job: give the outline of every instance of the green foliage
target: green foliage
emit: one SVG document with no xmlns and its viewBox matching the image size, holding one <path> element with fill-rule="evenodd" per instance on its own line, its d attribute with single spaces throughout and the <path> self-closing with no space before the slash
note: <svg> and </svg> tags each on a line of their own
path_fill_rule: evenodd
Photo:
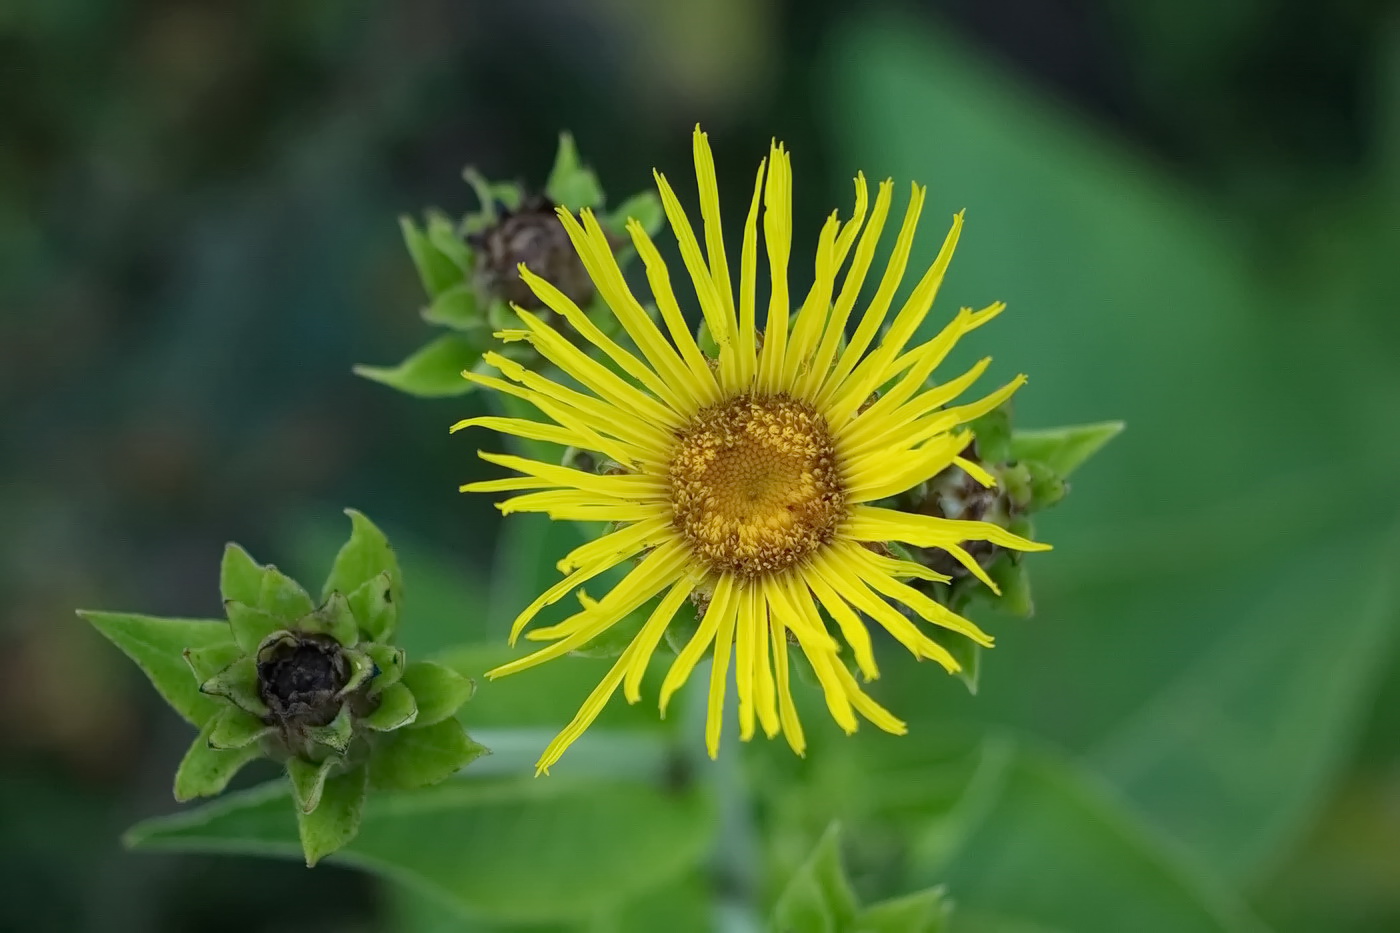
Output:
<svg viewBox="0 0 1400 933">
<path fill-rule="evenodd" d="M 1045 465 L 1058 477 L 1067 478 L 1081 465 L 1123 430 L 1124 422 L 1115 421 L 1042 430 L 1017 432 L 1009 439 L 1008 459 L 1036 461 Z"/>
<path fill-rule="evenodd" d="M 200 692 L 198 681 L 193 678 L 184 657 L 185 650 L 202 651 L 229 644 L 231 640 L 228 626 L 218 621 L 158 618 L 136 614 L 90 611 L 78 613 L 128 656 L 146 675 L 165 701 L 187 721 L 199 727 L 209 722 L 221 707 L 217 700 Z"/>
<path fill-rule="evenodd" d="M 181 803 L 201 797 L 214 796 L 222 792 L 242 767 L 262 754 L 255 745 L 246 745 L 240 748 L 224 749 L 216 748 L 209 742 L 213 728 L 220 720 L 216 717 L 203 727 L 177 768 L 174 783 L 174 798 Z"/>
<path fill-rule="evenodd" d="M 375 793 L 366 801 L 358 835 L 332 856 L 338 861 L 387 874 L 473 917 L 518 922 L 540 922 L 593 917 L 682 876 L 699 862 L 711 841 L 713 812 L 705 795 L 694 789 L 664 788 L 638 782 L 511 778 L 495 780 L 456 779 L 421 791 Z M 297 858 L 302 852 L 284 784 L 272 783 L 175 815 L 146 821 L 126 833 L 126 844 L 141 850 L 220 852 Z M 332 795 L 333 777 L 313 814 L 350 812 Z"/>
<path fill-rule="evenodd" d="M 367 768 L 360 767 L 326 779 L 320 793 L 320 799 L 309 810 L 305 806 L 296 808 L 296 815 L 299 843 L 308 867 L 312 867 L 325 857 L 339 850 L 353 839 L 359 831 L 367 797 Z"/>
<path fill-rule="evenodd" d="M 576 213 L 583 209 L 601 206 L 605 196 L 595 173 L 582 164 L 571 134 L 565 132 L 560 134 L 556 160 L 545 184 L 545 192 L 551 201 Z"/>
<path fill-rule="evenodd" d="M 453 718 L 419 728 L 406 729 L 388 734 L 380 740 L 370 766 L 370 778 L 374 786 L 388 789 L 409 790 L 436 784 L 462 768 L 487 751 L 484 747 L 470 740 L 460 722 Z"/>
<path fill-rule="evenodd" d="M 474 693 L 474 683 L 449 667 L 430 661 L 420 661 L 409 665 L 402 673 L 403 682 L 417 700 L 418 708 L 418 726 L 432 725 L 454 714 Z"/>
<path fill-rule="evenodd" d="M 775 904 L 771 925 L 772 933 L 940 933 L 945 930 L 950 906 L 944 897 L 942 888 L 933 888 L 862 908 L 845 872 L 840 855 L 840 831 L 835 823 L 827 829 L 806 862 L 791 877 Z"/>
<path fill-rule="evenodd" d="M 398 365 L 390 367 L 359 365 L 354 367 L 355 374 L 422 398 L 448 397 L 466 394 L 475 387 L 472 383 L 462 378 L 461 373 L 476 365 L 484 347 L 460 332 L 438 337 L 418 350 Z"/>
</svg>

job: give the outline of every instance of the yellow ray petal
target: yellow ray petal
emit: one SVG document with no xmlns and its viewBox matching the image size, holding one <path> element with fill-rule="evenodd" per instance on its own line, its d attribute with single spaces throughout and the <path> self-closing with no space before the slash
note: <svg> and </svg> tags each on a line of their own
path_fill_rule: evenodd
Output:
<svg viewBox="0 0 1400 933">
<path fill-rule="evenodd" d="M 719 297 L 731 320 L 734 315 L 734 305 L 724 247 L 718 187 L 714 163 L 707 135 L 696 125 L 693 135 L 693 149 L 709 272 Z"/>
<path fill-rule="evenodd" d="M 719 387 L 685 320 L 671 285 L 669 271 L 659 251 L 639 221 L 629 221 L 627 229 L 642 261 L 655 302 L 675 346 L 690 374 L 690 382 L 697 406 L 714 402 L 719 399 Z"/>
<path fill-rule="evenodd" d="M 780 385 L 790 389 L 797 387 L 800 374 L 804 374 L 817 345 L 830 310 L 830 305 L 836 272 L 835 241 L 839 224 L 833 211 L 820 233 L 813 284 L 798 314 L 780 378 Z"/>
<path fill-rule="evenodd" d="M 971 540 L 985 540 L 1001 546 L 1023 551 L 1047 551 L 1053 549 L 1050 545 L 1029 540 L 989 522 L 957 520 L 902 512 L 863 504 L 854 506 L 844 530 L 845 536 L 855 541 L 898 541 L 922 547 L 934 547 Z"/>
<path fill-rule="evenodd" d="M 764 236 L 769 262 L 771 287 L 767 321 L 764 333 L 764 344 L 759 355 L 757 384 L 760 391 L 775 392 L 782 388 L 781 377 L 787 346 L 789 322 L 788 265 L 791 242 L 791 172 L 789 156 L 781 144 L 775 142 L 770 149 L 769 168 L 764 197 Z"/>
<path fill-rule="evenodd" d="M 738 600 L 731 600 L 721 620 L 715 635 L 707 708 L 706 731 L 707 749 L 712 760 L 717 758 L 722 730 L 724 703 L 730 656 L 735 637 Z"/>
<path fill-rule="evenodd" d="M 897 735 L 907 734 L 907 725 L 866 694 L 857 683 L 849 671 L 841 664 L 834 667 L 834 672 L 841 686 L 845 691 L 852 705 L 868 720 L 884 731 Z"/>
<path fill-rule="evenodd" d="M 750 208 L 745 224 L 742 251 L 738 325 L 733 383 L 725 386 L 726 390 L 736 394 L 753 384 L 757 370 L 757 329 L 755 316 L 757 265 L 757 221 L 762 194 L 765 186 L 765 170 L 768 162 L 765 157 L 758 169 Z"/>
<path fill-rule="evenodd" d="M 727 306 L 720 296 L 706 264 L 696 237 L 675 193 L 662 173 L 654 171 L 654 177 L 660 193 L 664 210 L 678 243 L 684 264 L 693 282 L 704 318 L 720 350 L 721 368 L 726 365 L 726 358 L 733 353 L 735 323 Z"/>
<path fill-rule="evenodd" d="M 635 641 L 638 647 L 624 678 L 624 694 L 628 703 L 636 703 L 640 698 L 640 686 L 647 669 L 648 664 L 667 628 L 684 602 L 694 590 L 696 582 L 688 577 L 684 577 L 669 590 L 644 624 Z"/>
<path fill-rule="evenodd" d="M 818 572 L 811 568 L 804 574 L 805 582 L 822 606 L 837 624 L 842 636 L 851 648 L 857 664 L 868 681 L 879 677 L 879 670 L 875 659 L 869 630 L 838 592 L 827 584 L 824 578 L 830 571 Z M 832 559 L 829 555 L 823 555 L 816 563 Z"/>
<path fill-rule="evenodd" d="M 725 574 L 719 577 L 707 609 L 696 632 L 678 655 L 665 677 L 661 688 L 659 702 L 660 713 L 664 717 L 671 697 L 685 682 L 705 651 L 714 640 L 726 615 L 732 617 L 734 611 L 735 583 L 733 576 Z"/>
<path fill-rule="evenodd" d="M 747 619 L 753 628 L 756 654 L 755 666 L 756 670 L 755 701 L 757 715 L 767 737 L 773 738 L 781 729 L 774 678 L 770 657 L 770 638 L 768 630 L 768 609 L 759 586 L 750 586 L 745 589 L 746 601 L 740 606 L 740 623 Z"/>
<path fill-rule="evenodd" d="M 792 750 L 799 756 L 805 756 L 805 737 L 792 696 L 790 683 L 787 634 L 781 619 L 773 614 L 770 607 L 769 612 L 769 625 L 770 639 L 775 665 L 777 701 L 781 728 Z"/>
</svg>

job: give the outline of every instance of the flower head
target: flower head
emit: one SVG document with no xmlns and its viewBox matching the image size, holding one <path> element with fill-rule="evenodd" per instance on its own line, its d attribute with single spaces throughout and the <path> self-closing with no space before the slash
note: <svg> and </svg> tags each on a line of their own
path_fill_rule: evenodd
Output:
<svg viewBox="0 0 1400 933">
<path fill-rule="evenodd" d="M 527 637 L 552 643 L 488 674 L 502 677 L 576 650 L 659 596 L 643 627 L 537 764 L 547 771 L 620 687 L 630 703 L 639 700 L 642 677 L 667 628 L 687 598 L 704 607 L 698 628 L 672 664 L 660 689 L 661 711 L 705 654 L 712 651 L 707 745 L 717 755 L 729 665 L 735 664 L 741 738 L 782 733 L 799 755 L 806 744 L 790 690 L 789 650 L 801 650 L 816 673 L 832 716 L 847 733 L 857 729 L 857 713 L 886 731 L 903 734 L 906 725 L 866 694 L 841 657 L 847 649 L 866 681 L 879 676 L 866 616 L 916 655 L 956 671 L 956 659 L 915 620 L 989 647 L 990 635 L 904 581 L 948 579 L 920 564 L 890 556 L 886 541 L 942 550 L 986 584 L 996 587 L 963 543 L 985 541 L 1020 550 L 1046 549 L 993 524 L 901 512 L 876 504 L 919 485 L 954 463 L 987 485 L 993 477 L 962 455 L 972 436 L 960 427 L 1000 405 L 1024 382 L 1023 376 L 975 402 L 948 407 L 982 374 L 988 359 L 948 382 L 929 383 L 931 374 L 960 338 L 998 315 L 1004 305 L 962 311 L 932 340 L 910 345 L 938 291 L 963 225 L 958 214 L 936 258 L 899 310 L 890 311 L 908 262 L 926 189 L 914 186 L 890 259 L 865 311 L 851 320 L 891 207 L 893 182 L 880 183 L 872 206 L 864 176 L 857 175 L 854 216 L 842 223 L 834 212 L 820 231 L 813 284 L 795 308 L 789 293 L 792 188 L 789 154 L 777 143 L 760 165 L 744 230 L 737 283 L 726 258 L 713 162 L 706 136 L 697 129 L 693 141 L 703 229 L 698 237 L 665 176 L 655 180 L 718 358 L 708 358 L 690 334 L 660 252 L 639 223 L 626 228 L 644 264 L 660 324 L 627 287 L 603 228 L 591 212 L 558 211 L 564 228 L 599 293 L 632 343 L 628 348 L 608 337 L 557 286 L 522 268 L 522 280 L 608 362 L 597 360 L 529 311 L 516 308 L 523 327 L 498 334 L 503 340 L 526 340 L 571 383 L 542 376 L 496 353 L 484 356 L 505 378 L 466 373 L 473 382 L 532 403 L 547 420 L 484 417 L 458 422 L 595 452 L 616 465 L 601 475 L 515 456 L 480 454 L 520 475 L 464 485 L 463 492 L 524 491 L 500 503 L 503 512 L 542 511 L 554 519 L 614 523 L 615 530 L 574 550 L 559 565 L 566 576 L 531 603 L 514 621 L 512 642 L 540 611 L 604 572 L 635 559 L 635 564 L 611 591 L 558 624 L 532 630 Z M 770 283 L 765 327 L 757 327 L 760 217 Z"/>
</svg>

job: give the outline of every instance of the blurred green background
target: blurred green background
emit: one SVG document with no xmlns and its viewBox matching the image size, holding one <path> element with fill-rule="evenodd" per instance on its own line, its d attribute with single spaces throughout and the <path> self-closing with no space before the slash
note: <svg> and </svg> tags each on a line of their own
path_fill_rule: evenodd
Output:
<svg viewBox="0 0 1400 933">
<path fill-rule="evenodd" d="M 967 207 L 969 223 L 940 307 L 1008 300 L 1011 309 L 969 349 L 1032 377 L 1016 404 L 1022 427 L 1123 418 L 1129 430 L 1077 476 L 1074 495 L 1038 524 L 1057 551 L 1031 561 L 1038 613 L 1031 621 L 997 620 L 975 699 L 956 680 L 891 659 L 875 694 L 912 721 L 910 738 L 846 738 L 815 714 L 809 759 L 728 739 L 717 797 L 747 803 L 701 840 L 690 864 L 597 929 L 746 929 L 834 816 L 844 820 L 852 879 L 872 900 L 943 882 L 959 905 L 954 930 L 1400 930 L 1400 660 L 1396 520 L 1400 515 L 1400 17 L 1379 0 L 1137 4 L 1089 0 L 839 4 L 825 0 L 642 0 L 161 2 L 21 1 L 0 6 L 0 503 L 6 530 L 0 549 L 0 930 L 436 932 L 501 928 L 502 917 L 454 919 L 437 904 L 348 869 L 242 858 L 124 852 L 118 837 L 135 820 L 175 810 L 168 782 L 190 733 L 122 657 L 71 615 L 77 605 L 214 617 L 220 547 L 230 538 L 314 583 L 343 535 L 342 505 L 365 509 L 401 548 L 410 594 L 403 639 L 411 652 L 500 639 L 536 572 L 515 555 L 553 544 L 525 519 L 499 541 L 489 498 L 457 495 L 486 439 L 449 438 L 446 425 L 482 408 L 478 398 L 423 403 L 351 376 L 352 363 L 393 363 L 423 341 L 422 295 L 394 218 L 434 203 L 457 215 L 475 205 L 459 169 L 541 183 L 561 128 L 571 129 L 615 201 L 647 185 L 653 164 L 685 180 L 694 122 L 711 132 L 730 220 L 737 222 L 770 135 L 794 151 L 799 257 L 857 170 L 930 185 L 922 252 L 931 257 L 948 213 Z M 594 674 L 581 659 L 572 671 L 511 684 L 541 726 L 565 722 Z M 459 838 L 424 832 L 424 846 L 518 847 L 531 833 L 529 808 Z M 541 857 L 541 871 L 559 872 L 593 857 L 607 830 Z M 481 714 L 507 724 L 515 713 L 503 692 Z"/>
</svg>

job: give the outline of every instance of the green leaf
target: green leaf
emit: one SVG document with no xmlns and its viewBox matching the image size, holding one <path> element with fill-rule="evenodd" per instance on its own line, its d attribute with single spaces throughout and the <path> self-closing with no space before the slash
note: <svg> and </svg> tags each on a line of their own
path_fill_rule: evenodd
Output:
<svg viewBox="0 0 1400 933">
<path fill-rule="evenodd" d="M 468 274 L 473 267 L 473 258 L 471 249 L 458 234 L 454 223 L 441 212 L 435 210 L 429 212 L 427 218 L 428 223 L 426 235 L 432 247 L 448 259 L 458 268 L 460 276 Z"/>
<path fill-rule="evenodd" d="M 545 189 L 546 195 L 556 204 L 575 212 L 584 208 L 597 207 L 603 203 L 604 194 L 594 172 L 582 165 L 572 135 L 566 132 L 560 134 L 559 145 L 554 165 L 547 179 Z"/>
<path fill-rule="evenodd" d="M 418 717 L 415 723 L 415 728 L 432 725 L 453 715 L 473 694 L 475 687 L 472 681 L 450 668 L 432 661 L 420 661 L 409 665 L 403 672 L 403 685 L 409 689 L 417 703 Z"/>
<path fill-rule="evenodd" d="M 373 663 L 378 672 L 374 677 L 371 687 L 371 693 L 377 693 L 398 682 L 403 675 L 405 664 L 405 651 L 395 646 L 377 643 L 369 643 L 360 646 Z"/>
<path fill-rule="evenodd" d="M 359 365 L 352 368 L 356 374 L 412 395 L 425 398 L 459 396 L 468 393 L 474 388 L 473 384 L 462 377 L 461 373 L 472 368 L 481 356 L 480 348 L 461 334 L 452 333 L 441 336 L 421 348 L 395 367 Z"/>
<path fill-rule="evenodd" d="M 352 527 L 350 536 L 338 552 L 322 591 L 322 599 L 328 599 L 335 591 L 349 596 L 365 584 L 375 580 L 382 574 L 388 574 L 390 601 L 401 602 L 403 582 L 401 570 L 396 555 L 384 533 L 362 513 L 354 509 L 346 509 L 345 513 L 350 519 Z"/>
<path fill-rule="evenodd" d="M 325 857 L 337 851 L 354 839 L 359 830 L 364 812 L 367 793 L 367 768 L 359 767 L 348 772 L 326 779 L 318 803 L 312 811 L 297 809 L 297 821 L 301 846 L 308 867 L 312 867 Z"/>
<path fill-rule="evenodd" d="M 192 743 L 178 767 L 174 781 L 174 796 L 177 801 L 184 802 L 200 797 L 217 795 L 225 789 L 230 781 L 243 766 L 262 755 L 256 744 L 228 750 L 211 747 L 210 738 L 213 729 L 222 719 L 216 716 L 202 730 Z"/>
<path fill-rule="evenodd" d="M 140 667 L 161 696 L 181 716 L 196 726 L 205 724 L 222 708 L 222 704 L 200 693 L 198 681 L 192 677 L 184 656 L 185 649 L 200 650 L 227 643 L 230 637 L 228 625 L 224 621 L 162 618 L 135 614 L 80 610 L 77 615 L 85 619 Z"/>
<path fill-rule="evenodd" d="M 401 790 L 414 789 L 438 783 L 456 772 L 487 751 L 469 738 L 461 724 L 455 719 L 446 719 L 434 725 L 419 729 L 401 729 L 377 738 L 370 762 L 371 780 L 376 787 Z"/>
<path fill-rule="evenodd" d="M 222 598 L 225 602 L 234 600 L 250 605 L 257 605 L 261 591 L 264 567 L 256 562 L 240 545 L 230 542 L 226 545 L 221 564 L 220 585 Z"/>
<path fill-rule="evenodd" d="M 405 216 L 400 218 L 400 224 L 404 239 L 425 290 L 430 297 L 435 297 L 463 281 L 463 271 L 450 257 L 441 252 L 411 218 Z"/>
<path fill-rule="evenodd" d="M 474 289 L 465 282 L 449 289 L 436 297 L 422 312 L 423 319 L 429 323 L 445 326 L 474 335 L 473 344 L 480 344 L 483 337 L 488 336 L 484 311 L 480 308 Z"/>
<path fill-rule="evenodd" d="M 943 887 L 936 887 L 869 906 L 861 912 L 854 926 L 857 933 L 944 933 L 948 928 L 948 917 L 953 905 L 947 898 Z"/>
<path fill-rule="evenodd" d="M 262 585 L 257 604 L 259 608 L 285 623 L 284 627 L 289 627 L 314 611 L 315 605 L 310 596 L 301 585 L 271 565 L 265 568 Z"/>
<path fill-rule="evenodd" d="M 377 642 L 387 641 L 397 631 L 398 605 L 393 598 L 393 577 L 386 571 L 368 581 L 349 594 L 348 602 L 361 630 L 370 641 Z"/>
<path fill-rule="evenodd" d="M 240 651 L 245 654 L 252 654 L 267 637 L 277 631 L 286 630 L 288 623 L 253 605 L 236 600 L 227 600 L 224 605 L 229 624 L 235 643 Z"/>
<path fill-rule="evenodd" d="M 268 715 L 268 708 L 259 695 L 256 661 L 253 657 L 243 655 L 222 671 L 199 686 L 199 692 L 215 697 L 222 697 L 253 716 L 262 717 Z M 219 704 L 218 710 L 226 708 L 224 704 Z"/>
<path fill-rule="evenodd" d="M 491 183 L 473 167 L 468 166 L 462 172 L 463 179 L 474 189 L 480 204 L 478 212 L 468 219 L 469 231 L 483 229 L 497 221 L 497 204 L 509 211 L 516 211 L 523 202 L 523 194 L 518 184 L 510 182 Z"/>
<path fill-rule="evenodd" d="M 360 689 L 366 681 L 375 676 L 377 665 L 369 654 L 364 651 L 362 649 L 346 651 L 344 655 L 350 667 L 350 672 L 344 684 L 336 694 L 337 698 L 342 698 Z"/>
<path fill-rule="evenodd" d="M 685 875 L 705 857 L 715 830 L 713 806 L 698 790 L 631 781 L 570 780 L 561 776 L 543 780 L 523 776 L 488 780 L 463 778 L 415 792 L 376 792 L 367 803 L 358 836 L 334 860 L 396 879 L 480 919 L 517 922 L 562 921 L 596 916 Z M 126 833 L 125 843 L 134 849 L 197 852 L 216 852 L 296 858 L 301 854 L 285 781 L 280 781 L 175 814 L 143 822 Z M 329 783 L 317 814 L 329 805 Z"/>
<path fill-rule="evenodd" d="M 966 687 L 970 694 L 976 695 L 978 691 L 983 650 L 981 646 L 964 636 L 952 632 L 939 641 L 962 667 L 955 675 Z"/>
<path fill-rule="evenodd" d="M 344 755 L 348 749 L 353 736 L 353 717 L 348 704 L 343 704 L 336 716 L 330 723 L 324 726 L 310 728 L 306 730 L 307 737 L 314 743 L 321 745 L 339 755 Z"/>
<path fill-rule="evenodd" d="M 984 463 L 1002 463 L 1015 459 L 1011 451 L 1012 441 L 1011 415 L 1006 404 L 999 407 L 977 419 L 971 425 L 976 442 L 977 459 Z"/>
<path fill-rule="evenodd" d="M 1003 554 L 996 559 L 988 569 L 988 573 L 1001 589 L 1001 595 L 993 598 L 998 609 L 1004 612 L 1025 618 L 1034 614 L 1034 604 L 1031 593 L 1030 576 L 1023 560 L 1019 560 L 1008 554 Z"/>
<path fill-rule="evenodd" d="M 1011 438 L 1010 453 L 1013 459 L 1035 461 L 1045 464 L 1061 478 L 1065 478 L 1119 434 L 1125 426 L 1123 422 L 1114 421 L 1032 431 L 1016 431 Z"/>
<path fill-rule="evenodd" d="M 230 639 L 200 648 L 187 648 L 182 653 L 197 686 L 226 668 L 244 653 L 240 647 Z"/>
<path fill-rule="evenodd" d="M 1079 933 L 1176 933 L 1180 931 L 1261 933 L 1262 927 L 1217 876 L 1190 862 L 1175 848 L 1133 817 L 1105 788 L 1067 762 L 996 740 L 985 746 L 982 764 L 962 803 L 928 824 L 918 848 L 932 855 L 916 858 L 915 877 L 942 880 L 955 893 L 959 912 L 993 913 L 1019 923 Z"/>
<path fill-rule="evenodd" d="M 260 718 L 253 716 L 238 708 L 229 706 L 211 721 L 209 727 L 208 744 L 215 749 L 228 750 L 245 748 L 264 736 L 274 731 L 274 727 L 265 724 Z"/>
<path fill-rule="evenodd" d="M 636 219 L 649 236 L 655 236 L 660 229 L 665 217 L 661 201 L 656 192 L 652 190 L 645 190 L 634 195 L 626 200 L 607 216 L 604 223 L 607 228 L 619 236 L 624 236 L 628 219 Z"/>
<path fill-rule="evenodd" d="M 1154 825 L 1183 842 L 1216 872 L 1249 882 L 1271 867 L 1273 856 L 1304 831 L 1349 755 L 1357 724 L 1369 714 L 1400 628 L 1395 569 L 1398 549 L 1389 537 L 1372 535 L 1348 541 L 1316 542 L 1275 569 L 1276 585 L 1260 590 L 1269 593 L 1228 633 L 1135 716 L 1128 719 L 1093 755 L 1101 769 Z"/>
<path fill-rule="evenodd" d="M 858 903 L 845 874 L 840 855 L 840 832 L 838 824 L 832 823 L 823 834 L 816 847 L 803 865 L 795 872 L 778 898 L 774 908 L 773 925 L 781 933 L 801 933 L 826 931 L 841 933 L 850 929 L 858 910 Z"/>
<path fill-rule="evenodd" d="M 303 619 L 299 628 L 305 632 L 322 634 L 328 636 L 345 648 L 354 648 L 359 642 L 359 628 L 357 619 L 351 608 L 345 595 L 334 591 L 321 607 Z"/>
<path fill-rule="evenodd" d="M 302 813 L 310 813 L 316 810 L 321 800 L 325 784 L 332 770 L 341 762 L 338 758 L 330 757 L 319 763 L 312 763 L 298 757 L 292 757 L 286 761 L 286 771 L 292 791 L 295 804 Z"/>
<path fill-rule="evenodd" d="M 361 721 L 366 728 L 376 731 L 385 732 L 398 729 L 414 722 L 419 713 L 413 692 L 401 682 L 390 686 L 380 694 L 378 707 Z"/>
</svg>

